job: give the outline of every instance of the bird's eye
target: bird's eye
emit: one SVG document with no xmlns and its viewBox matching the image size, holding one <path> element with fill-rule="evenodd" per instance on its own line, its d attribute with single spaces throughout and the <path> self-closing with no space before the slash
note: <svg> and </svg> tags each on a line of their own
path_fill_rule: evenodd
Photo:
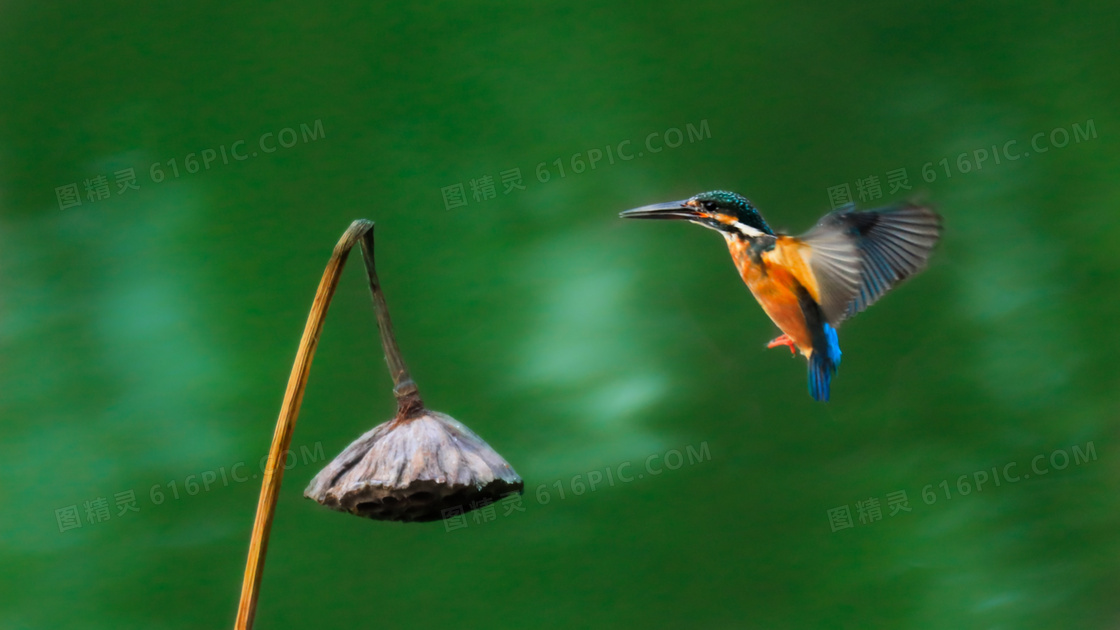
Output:
<svg viewBox="0 0 1120 630">
<path fill-rule="evenodd" d="M 704 201 L 703 206 L 706 210 L 710 211 L 714 211 L 716 209 L 716 205 L 715 202 L 711 201 Z"/>
</svg>

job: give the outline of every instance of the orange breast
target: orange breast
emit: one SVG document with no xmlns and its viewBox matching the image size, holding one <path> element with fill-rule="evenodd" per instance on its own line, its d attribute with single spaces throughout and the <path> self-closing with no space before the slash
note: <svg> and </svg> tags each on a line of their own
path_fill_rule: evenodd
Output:
<svg viewBox="0 0 1120 630">
<path fill-rule="evenodd" d="M 752 262 L 747 252 L 749 245 L 736 238 L 728 237 L 728 246 L 740 275 L 765 312 L 778 327 L 792 339 L 802 353 L 808 356 L 811 352 L 811 334 L 807 327 L 798 296 L 798 287 L 804 287 L 813 299 L 818 299 L 817 286 L 806 264 L 799 253 L 799 242 L 790 237 L 779 237 L 774 249 L 762 255 L 762 265 L 757 265 Z"/>
</svg>

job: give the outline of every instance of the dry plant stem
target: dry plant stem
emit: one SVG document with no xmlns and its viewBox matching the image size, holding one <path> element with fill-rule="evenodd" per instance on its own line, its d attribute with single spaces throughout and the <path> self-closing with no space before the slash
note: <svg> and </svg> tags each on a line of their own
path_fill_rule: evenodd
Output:
<svg viewBox="0 0 1120 630">
<path fill-rule="evenodd" d="M 367 270 L 370 274 L 375 306 L 382 329 L 383 344 L 388 326 L 388 315 L 382 316 L 384 305 L 373 270 L 372 249 L 372 235 L 373 223 L 367 220 L 356 220 L 350 225 L 337 244 L 325 269 L 313 301 L 292 369 L 274 434 L 265 470 L 253 529 L 235 626 L 235 630 L 248 630 L 253 624 L 270 531 L 281 485 L 285 462 L 307 382 L 311 364 L 322 330 L 328 308 L 350 251 L 360 239 L 365 246 Z M 392 347 L 396 353 L 400 372 L 406 380 L 408 376 L 393 342 Z M 394 380 L 399 375 L 395 369 Z"/>
<path fill-rule="evenodd" d="M 374 257 L 374 237 L 372 229 L 362 235 L 362 250 L 382 344 L 387 364 L 394 383 L 394 393 L 398 401 L 398 419 L 403 420 L 410 418 L 424 409 L 416 384 L 412 379 L 395 340 L 391 322 L 387 306 L 376 271 Z"/>
</svg>

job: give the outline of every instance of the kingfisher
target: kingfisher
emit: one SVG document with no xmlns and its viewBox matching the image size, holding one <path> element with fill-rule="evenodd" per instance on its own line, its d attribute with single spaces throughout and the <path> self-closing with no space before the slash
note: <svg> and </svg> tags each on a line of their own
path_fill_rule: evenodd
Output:
<svg viewBox="0 0 1120 630">
<path fill-rule="evenodd" d="M 808 389 L 816 401 L 829 401 L 831 381 L 841 361 L 837 329 L 842 322 L 867 308 L 893 287 L 924 268 L 941 234 L 941 217 L 931 207 L 910 202 L 859 212 L 852 203 L 825 215 L 807 232 L 797 237 L 774 232 L 750 200 L 737 193 L 719 190 L 699 194 L 685 200 L 649 205 L 621 212 L 621 218 L 684 220 L 718 231 L 724 238 L 740 276 L 767 315 L 783 333 L 766 345 L 770 348 L 788 346 L 793 356 L 799 351 L 808 361 Z"/>
</svg>

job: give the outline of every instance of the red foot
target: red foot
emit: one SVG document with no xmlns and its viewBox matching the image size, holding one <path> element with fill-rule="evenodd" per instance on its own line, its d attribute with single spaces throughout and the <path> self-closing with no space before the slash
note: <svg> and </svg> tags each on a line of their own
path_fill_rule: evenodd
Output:
<svg viewBox="0 0 1120 630">
<path fill-rule="evenodd" d="M 782 335 L 770 341 L 767 345 L 768 348 L 773 348 L 783 346 L 789 346 L 792 355 L 796 355 L 796 351 L 795 344 L 791 338 L 786 334 L 782 334 Z"/>
</svg>

